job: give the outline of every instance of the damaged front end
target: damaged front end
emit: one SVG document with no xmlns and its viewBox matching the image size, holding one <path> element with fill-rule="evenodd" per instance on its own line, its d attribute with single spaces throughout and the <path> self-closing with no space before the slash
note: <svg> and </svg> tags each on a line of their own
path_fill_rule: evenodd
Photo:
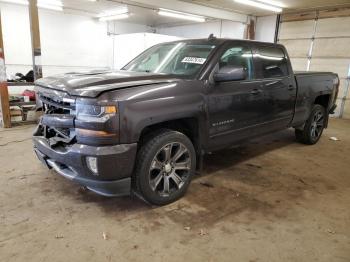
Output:
<svg viewBox="0 0 350 262">
<path fill-rule="evenodd" d="M 58 144 L 61 143 L 65 145 L 68 145 L 76 142 L 76 134 L 74 126 L 74 120 L 76 112 L 75 99 L 70 98 L 66 98 L 64 94 L 58 92 L 54 92 L 53 94 L 49 95 L 42 92 L 38 92 L 37 97 L 41 103 L 41 109 L 44 113 L 40 120 L 39 124 L 33 135 L 36 136 L 42 136 L 46 138 L 50 146 L 53 147 Z"/>
<path fill-rule="evenodd" d="M 129 163 L 133 163 L 136 153 L 137 144 L 119 145 L 119 117 L 117 111 L 117 105 L 106 104 L 100 103 L 98 99 L 75 97 L 70 97 L 63 92 L 41 87 L 36 88 L 38 98 L 42 104 L 42 109 L 44 113 L 33 135 L 34 149 L 38 157 L 47 167 L 52 168 L 59 174 L 67 178 L 87 187 L 97 193 L 108 196 L 123 195 L 130 193 L 130 177 L 134 166 Z"/>
</svg>

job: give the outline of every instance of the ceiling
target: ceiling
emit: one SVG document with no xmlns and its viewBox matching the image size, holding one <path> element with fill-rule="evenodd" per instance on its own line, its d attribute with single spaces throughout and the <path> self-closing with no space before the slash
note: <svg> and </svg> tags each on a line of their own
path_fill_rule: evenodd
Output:
<svg viewBox="0 0 350 262">
<path fill-rule="evenodd" d="M 267 11 L 260 9 L 236 3 L 232 0 L 179 0 L 184 2 L 193 3 L 210 7 L 219 8 L 234 12 L 236 12 L 258 16 L 272 14 L 272 12 Z M 316 9 L 324 7 L 335 7 L 338 5 L 350 5 L 350 0 L 278 0 L 285 5 L 284 12 L 295 11 L 297 10 Z"/>
<path fill-rule="evenodd" d="M 63 0 L 65 11 L 71 13 L 77 12 L 78 13 L 84 13 L 89 16 L 96 17 L 100 14 L 106 11 L 109 11 L 123 7 L 126 5 L 111 1 L 99 1 L 93 2 L 86 0 Z M 156 12 L 156 9 L 144 8 L 138 6 L 128 5 L 128 9 L 130 14 L 130 17 L 124 20 L 119 20 L 131 23 L 143 24 L 148 25 L 152 25 L 160 23 L 162 24 L 171 23 L 177 22 L 178 20 L 173 18 L 163 17 L 159 16 Z"/>
<path fill-rule="evenodd" d="M 189 23 L 174 18 L 159 16 L 156 11 L 160 7 L 196 14 L 211 18 L 220 18 L 221 14 L 227 17 L 227 14 L 234 16 L 233 12 L 247 15 L 261 16 L 273 14 L 273 12 L 263 10 L 237 3 L 232 0 L 164 0 L 160 1 L 156 0 L 127 0 L 123 1 L 119 0 L 98 0 L 94 1 L 88 0 L 63 0 L 66 12 L 75 12 L 84 13 L 90 16 L 95 17 L 104 11 L 119 8 L 127 3 L 130 14 L 130 17 L 120 21 L 143 24 L 153 26 Z M 282 12 L 288 12 L 300 10 L 316 9 L 324 7 L 333 7 L 346 5 L 350 6 L 350 0 L 278 0 L 286 6 Z"/>
<path fill-rule="evenodd" d="M 189 23 L 175 18 L 161 16 L 157 14 L 158 7 L 146 6 L 144 7 L 135 3 L 129 1 L 127 6 L 130 17 L 124 20 L 124 19 L 119 22 L 125 22 L 132 23 L 149 25 L 150 26 L 172 24 L 170 25 Z M 106 11 L 111 11 L 111 10 L 120 8 L 126 5 L 117 1 L 109 0 L 99 0 L 94 2 L 87 0 L 63 0 L 64 5 L 64 9 L 66 13 L 73 13 L 84 14 L 93 17 L 98 17 L 98 15 Z"/>
</svg>

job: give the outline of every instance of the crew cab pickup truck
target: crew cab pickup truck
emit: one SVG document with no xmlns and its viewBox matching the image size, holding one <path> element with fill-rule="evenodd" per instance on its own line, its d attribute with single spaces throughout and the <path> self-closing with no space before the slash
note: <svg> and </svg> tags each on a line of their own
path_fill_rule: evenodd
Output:
<svg viewBox="0 0 350 262">
<path fill-rule="evenodd" d="M 133 194 L 152 204 L 161 205 L 175 201 L 184 195 L 196 170 L 200 164 L 203 154 L 241 143 L 245 140 L 288 128 L 294 128 L 297 140 L 310 146 L 320 139 L 323 129 L 327 127 L 329 115 L 334 112 L 339 82 L 337 74 L 324 72 L 306 72 L 294 73 L 286 50 L 282 45 L 242 40 L 221 39 L 210 37 L 206 39 L 183 40 L 155 45 L 138 56 L 119 71 L 92 72 L 83 74 L 73 73 L 43 78 L 36 82 L 36 91 L 44 113 L 33 135 L 34 149 L 38 157 L 47 167 L 52 168 L 59 174 L 99 194 L 110 196 Z"/>
</svg>

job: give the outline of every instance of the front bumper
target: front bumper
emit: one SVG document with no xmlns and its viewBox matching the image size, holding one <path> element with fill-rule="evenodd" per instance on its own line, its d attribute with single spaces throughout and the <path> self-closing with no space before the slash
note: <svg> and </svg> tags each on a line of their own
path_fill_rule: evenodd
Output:
<svg viewBox="0 0 350 262">
<path fill-rule="evenodd" d="M 42 136 L 33 136 L 34 149 L 38 157 L 48 168 L 53 168 L 59 174 L 77 183 L 82 185 L 99 194 L 107 196 L 117 196 L 129 194 L 131 189 L 131 177 L 137 149 L 137 143 L 129 144 L 109 146 L 91 146 L 79 144 L 75 144 L 68 146 L 60 146 L 51 148 L 46 139 Z M 98 169 L 98 174 L 93 173 L 88 167 L 86 161 L 87 156 L 92 157 L 96 157 Z"/>
</svg>

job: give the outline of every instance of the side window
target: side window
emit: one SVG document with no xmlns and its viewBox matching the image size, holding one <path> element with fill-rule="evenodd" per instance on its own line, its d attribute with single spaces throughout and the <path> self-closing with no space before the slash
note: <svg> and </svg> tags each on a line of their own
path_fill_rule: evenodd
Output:
<svg viewBox="0 0 350 262">
<path fill-rule="evenodd" d="M 226 66 L 233 66 L 242 67 L 246 70 L 247 74 L 246 80 L 247 79 L 252 79 L 253 77 L 253 64 L 252 53 L 250 49 L 245 47 L 234 46 L 227 49 L 222 56 L 219 61 L 219 67 L 220 69 Z"/>
<path fill-rule="evenodd" d="M 271 78 L 287 76 L 289 75 L 288 71 L 288 67 L 287 60 L 284 53 L 282 49 L 278 48 L 268 47 L 262 47 L 258 48 L 258 53 L 254 56 L 257 57 L 259 66 L 257 68 L 260 72 L 263 78 Z"/>
</svg>

